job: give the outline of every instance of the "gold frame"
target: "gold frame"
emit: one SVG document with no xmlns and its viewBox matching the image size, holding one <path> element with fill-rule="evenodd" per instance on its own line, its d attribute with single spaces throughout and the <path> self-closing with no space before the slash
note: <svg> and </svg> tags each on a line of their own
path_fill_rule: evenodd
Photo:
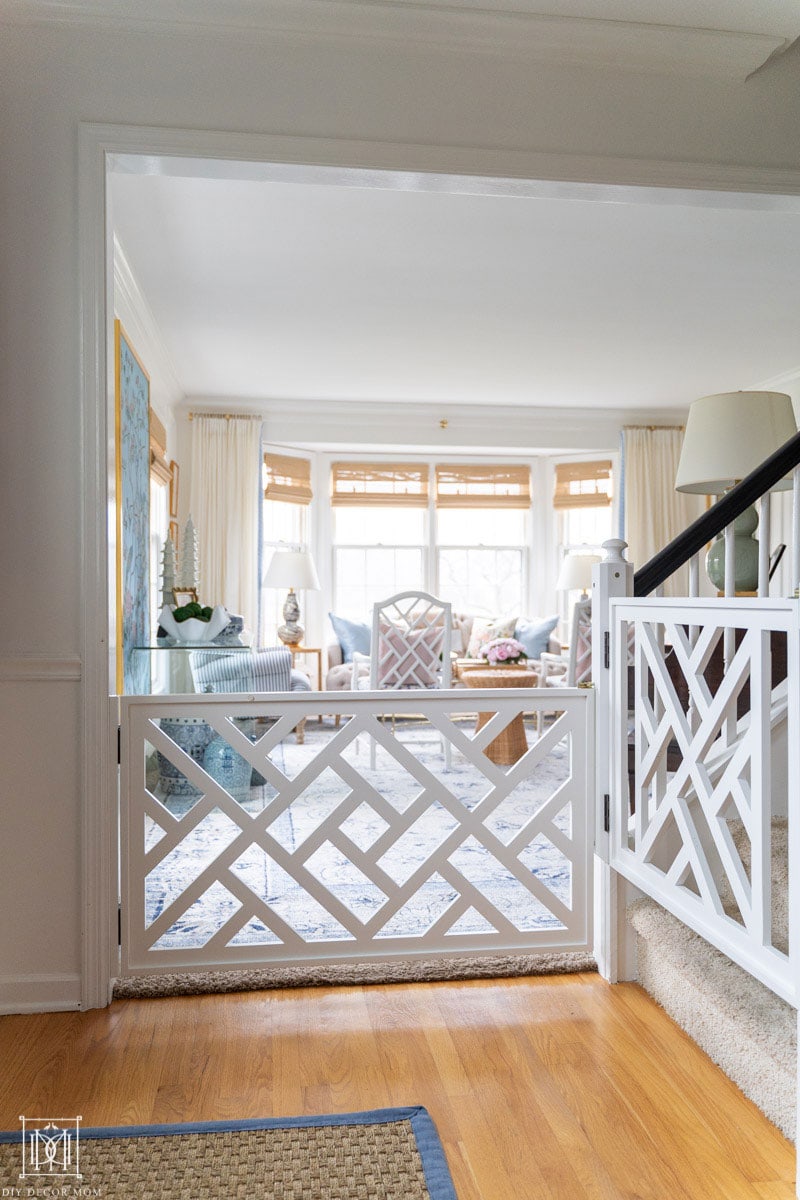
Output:
<svg viewBox="0 0 800 1200">
<path fill-rule="evenodd" d="M 170 467 L 169 490 L 169 516 L 176 519 L 178 515 L 179 464 L 174 460 L 170 460 Z"/>
<path fill-rule="evenodd" d="M 173 546 L 177 548 L 179 539 L 179 527 L 177 521 L 171 520 L 169 523 L 169 535 L 173 543 Z"/>
<path fill-rule="evenodd" d="M 192 587 L 176 587 L 172 589 L 173 591 L 173 598 L 176 606 L 181 607 L 191 602 L 198 603 L 197 589 Z"/>
</svg>

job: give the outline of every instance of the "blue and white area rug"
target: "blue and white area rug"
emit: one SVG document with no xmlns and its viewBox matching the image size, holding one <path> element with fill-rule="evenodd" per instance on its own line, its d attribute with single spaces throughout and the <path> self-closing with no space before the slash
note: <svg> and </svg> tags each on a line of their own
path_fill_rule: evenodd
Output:
<svg viewBox="0 0 800 1200">
<path fill-rule="evenodd" d="M 108 1200 L 126 1200 L 138 1196 L 158 1196 L 160 1200 L 226 1200 L 230 1197 L 303 1197 L 326 1200 L 457 1200 L 441 1141 L 427 1111 L 421 1106 L 332 1115 L 150 1126 L 80 1129 L 80 1118 L 26 1124 L 24 1145 L 21 1131 L 0 1134 L 0 1193 L 11 1196 L 101 1196 Z"/>
</svg>

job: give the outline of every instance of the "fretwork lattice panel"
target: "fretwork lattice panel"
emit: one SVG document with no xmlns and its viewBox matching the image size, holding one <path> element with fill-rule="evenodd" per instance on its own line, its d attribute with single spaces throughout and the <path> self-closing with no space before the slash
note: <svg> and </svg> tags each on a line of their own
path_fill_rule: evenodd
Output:
<svg viewBox="0 0 800 1200">
<path fill-rule="evenodd" d="M 614 660 L 617 698 L 627 695 L 631 708 L 626 725 L 633 737 L 620 730 L 615 740 L 619 749 L 612 835 L 612 862 L 635 884 L 786 998 L 793 994 L 788 958 L 787 788 L 796 775 L 797 715 L 793 708 L 794 741 L 787 735 L 790 712 L 786 646 L 797 643 L 794 610 L 786 606 L 769 609 L 711 607 L 687 601 L 615 603 Z M 623 667 L 624 647 L 633 645 L 633 671 Z M 618 720 L 626 712 L 618 701 Z"/>
<path fill-rule="evenodd" d="M 586 948 L 588 944 L 588 785 L 592 775 L 591 693 L 565 693 L 563 712 L 537 737 L 531 717 L 537 694 L 474 693 L 459 704 L 450 693 L 415 698 L 371 694 L 328 702 L 293 699 L 279 706 L 234 697 L 123 701 L 123 969 L 126 973 L 332 958 L 401 957 L 420 952 Z M 499 765 L 483 752 L 524 710 L 528 750 L 516 763 Z M 312 718 L 336 705 L 349 716 L 338 729 Z M 496 716 L 476 733 L 475 699 Z M 308 716 L 304 746 L 290 732 L 303 715 Z M 443 742 L 450 743 L 451 767 L 446 767 Z M 378 753 L 370 766 L 372 741 Z"/>
</svg>

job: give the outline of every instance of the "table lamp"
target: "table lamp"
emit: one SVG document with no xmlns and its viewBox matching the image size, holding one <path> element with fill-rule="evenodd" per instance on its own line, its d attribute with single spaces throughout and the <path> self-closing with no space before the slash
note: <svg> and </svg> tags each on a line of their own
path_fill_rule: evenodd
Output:
<svg viewBox="0 0 800 1200">
<path fill-rule="evenodd" d="M 566 556 L 562 561 L 556 585 L 556 590 L 563 591 L 581 590 L 580 600 L 585 600 L 592 585 L 592 569 L 594 564 L 601 561 L 601 555 L 589 553 L 574 553 Z"/>
<path fill-rule="evenodd" d="M 786 393 L 762 391 L 741 391 L 710 395 L 694 401 L 689 410 L 675 483 L 676 491 L 719 496 L 747 476 L 798 431 L 791 400 Z M 751 506 L 734 521 L 735 563 L 735 591 L 754 591 L 758 583 L 758 541 L 752 536 L 759 522 L 755 507 Z M 722 533 L 713 542 L 706 558 L 706 570 L 710 580 L 720 592 L 725 587 L 725 542 Z M 774 486 L 772 490 L 786 490 L 792 487 L 792 478 L 788 476 Z"/>
<path fill-rule="evenodd" d="M 288 594 L 283 607 L 284 624 L 277 629 L 280 640 L 290 646 L 299 645 L 302 641 L 304 630 L 299 623 L 300 611 L 295 590 L 320 590 L 320 584 L 313 560 L 308 551 L 286 551 L 276 550 L 266 570 L 263 581 L 265 587 L 277 588 L 288 587 Z"/>
</svg>

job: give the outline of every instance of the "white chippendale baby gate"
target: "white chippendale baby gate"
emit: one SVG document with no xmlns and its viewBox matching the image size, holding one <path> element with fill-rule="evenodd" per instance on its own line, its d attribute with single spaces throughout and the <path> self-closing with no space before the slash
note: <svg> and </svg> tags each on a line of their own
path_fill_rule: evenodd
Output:
<svg viewBox="0 0 800 1200">
<path fill-rule="evenodd" d="M 612 744 L 614 752 L 609 861 L 618 872 L 784 999 L 796 1006 L 800 944 L 789 938 L 788 917 L 795 909 L 796 871 L 776 875 L 782 859 L 797 862 L 800 795 L 800 624 L 797 600 L 677 599 L 612 599 Z M 633 689 L 629 690 L 629 662 L 633 646 Z"/>
<path fill-rule="evenodd" d="M 308 963 L 486 952 L 577 951 L 591 949 L 594 755 L 594 693 L 590 690 L 522 689 L 319 695 L 133 697 L 120 700 L 121 971 L 122 975 Z M 559 710 L 539 735 L 532 713 Z"/>
</svg>

